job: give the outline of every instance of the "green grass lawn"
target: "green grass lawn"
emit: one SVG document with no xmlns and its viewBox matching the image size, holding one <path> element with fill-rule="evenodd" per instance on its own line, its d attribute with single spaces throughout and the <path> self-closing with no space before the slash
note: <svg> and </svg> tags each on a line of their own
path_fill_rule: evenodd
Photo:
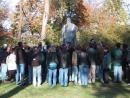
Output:
<svg viewBox="0 0 130 98">
<path fill-rule="evenodd" d="M 98 82 L 94 85 L 92 85 L 92 84 L 87 87 L 76 86 L 71 83 L 70 83 L 68 87 L 62 87 L 59 85 L 53 88 L 47 87 L 49 86 L 45 83 L 40 87 L 34 87 L 31 85 L 28 86 L 23 88 L 15 85 L 15 83 L 4 84 L 0 84 L 0 98 L 130 98 L 130 87 L 126 86 L 128 85 L 124 83 L 122 84 L 115 84 L 111 83 L 108 85 L 102 84 Z"/>
</svg>

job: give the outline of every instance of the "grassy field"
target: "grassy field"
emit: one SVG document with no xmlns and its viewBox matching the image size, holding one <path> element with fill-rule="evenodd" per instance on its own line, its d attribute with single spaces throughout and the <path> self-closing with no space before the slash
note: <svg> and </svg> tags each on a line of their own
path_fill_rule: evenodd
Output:
<svg viewBox="0 0 130 98">
<path fill-rule="evenodd" d="M 53 88 L 47 87 L 49 86 L 45 83 L 40 87 L 34 87 L 31 85 L 24 87 L 20 87 L 15 85 L 15 83 L 11 83 L 7 84 L 0 84 L 0 98 L 130 98 L 130 87 L 126 86 L 128 85 L 124 83 L 122 84 L 115 84 L 111 83 L 108 85 L 103 84 L 99 83 L 97 83 L 94 85 L 92 85 L 92 84 L 87 87 L 76 86 L 71 83 L 70 83 L 68 87 L 62 87 L 59 85 Z"/>
</svg>

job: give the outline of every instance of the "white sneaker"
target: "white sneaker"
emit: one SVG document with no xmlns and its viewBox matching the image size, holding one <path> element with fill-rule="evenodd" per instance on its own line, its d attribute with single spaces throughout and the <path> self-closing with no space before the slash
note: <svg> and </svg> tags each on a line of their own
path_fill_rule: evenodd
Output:
<svg viewBox="0 0 130 98">
<path fill-rule="evenodd" d="M 128 86 L 130 86 L 130 83 L 128 83 Z"/>
<path fill-rule="evenodd" d="M 35 87 L 38 85 L 34 84 L 32 85 Z"/>
<path fill-rule="evenodd" d="M 38 85 L 38 87 L 41 87 L 41 85 Z"/>
</svg>

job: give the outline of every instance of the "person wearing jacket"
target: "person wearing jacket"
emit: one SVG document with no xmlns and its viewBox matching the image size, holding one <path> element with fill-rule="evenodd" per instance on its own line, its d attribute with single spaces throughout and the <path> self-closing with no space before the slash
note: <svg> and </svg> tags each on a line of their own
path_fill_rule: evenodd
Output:
<svg viewBox="0 0 130 98">
<path fill-rule="evenodd" d="M 114 82 L 122 82 L 122 72 L 123 74 L 122 67 L 122 57 L 123 53 L 121 49 L 121 45 L 122 44 L 118 43 L 117 42 L 116 47 L 113 53 L 114 61 L 113 63 L 114 67 Z"/>
<path fill-rule="evenodd" d="M 77 85 L 78 81 L 78 52 L 76 48 L 74 48 L 74 50 L 72 54 L 72 81 L 74 81 L 74 84 Z"/>
<path fill-rule="evenodd" d="M 112 64 L 111 59 L 111 54 L 108 48 L 108 47 L 105 46 L 104 51 L 103 64 L 102 63 L 103 69 L 103 79 L 104 83 L 109 83 L 109 72 L 111 68 L 111 62 Z"/>
<path fill-rule="evenodd" d="M 62 86 L 66 87 L 68 84 L 68 66 L 67 59 L 68 53 L 65 47 L 62 47 L 60 58 L 61 57 L 60 61 L 61 63 L 60 62 L 59 75 L 59 82 L 61 85 Z"/>
<path fill-rule="evenodd" d="M 92 42 L 89 44 L 89 48 L 87 50 L 89 63 L 90 67 L 89 76 L 89 83 L 95 83 L 96 77 L 96 66 L 97 54 L 97 50 L 96 43 Z"/>
<path fill-rule="evenodd" d="M 26 57 L 25 59 L 26 55 L 25 52 L 23 48 L 23 43 L 22 42 L 18 42 L 18 46 L 16 48 L 16 62 L 17 66 L 16 73 L 16 84 L 18 84 L 22 85 L 24 83 L 25 69 L 25 63 L 26 59 L 25 61 Z"/>
<path fill-rule="evenodd" d="M 48 53 L 47 54 L 47 58 L 48 72 L 48 82 L 50 87 L 52 87 L 56 86 L 57 80 L 57 71 L 58 59 L 55 46 L 51 46 L 49 49 Z"/>
<path fill-rule="evenodd" d="M 87 56 L 86 49 L 82 48 L 79 53 L 79 81 L 80 85 L 85 86 L 89 85 L 88 84 L 88 75 L 89 71 L 88 60 Z"/>
<path fill-rule="evenodd" d="M 33 74 L 33 85 L 34 87 L 39 86 L 37 87 L 41 86 L 42 79 L 41 74 L 41 69 L 42 71 L 41 66 L 41 53 L 39 51 L 38 47 L 34 47 L 33 52 L 32 58 L 32 62 L 31 66 L 32 64 Z"/>
</svg>

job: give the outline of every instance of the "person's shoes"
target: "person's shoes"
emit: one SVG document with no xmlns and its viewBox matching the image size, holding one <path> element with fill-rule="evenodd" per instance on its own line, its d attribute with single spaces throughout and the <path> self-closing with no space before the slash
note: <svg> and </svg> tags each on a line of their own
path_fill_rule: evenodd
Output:
<svg viewBox="0 0 130 98">
<path fill-rule="evenodd" d="M 52 85 L 51 88 L 54 88 L 55 86 L 56 85 Z"/>
<path fill-rule="evenodd" d="M 35 87 L 38 85 L 34 84 L 32 85 Z"/>
<path fill-rule="evenodd" d="M 93 82 L 90 80 L 87 82 L 90 84 Z"/>
<path fill-rule="evenodd" d="M 130 86 L 130 83 L 128 83 L 128 86 Z"/>
<path fill-rule="evenodd" d="M 82 85 L 83 88 L 87 88 L 89 86 L 87 85 Z"/>
<path fill-rule="evenodd" d="M 21 87 L 26 87 L 27 86 L 26 83 L 22 83 L 18 85 Z"/>
<path fill-rule="evenodd" d="M 10 81 L 11 83 L 14 82 L 14 79 L 11 79 Z"/>
<path fill-rule="evenodd" d="M 18 82 L 17 81 L 16 85 L 20 85 L 22 83 Z"/>
<path fill-rule="evenodd" d="M 37 87 L 41 87 L 41 83 L 40 85 L 37 85 Z"/>
<path fill-rule="evenodd" d="M 106 82 L 102 79 L 100 79 L 100 82 L 102 83 Z"/>
</svg>

